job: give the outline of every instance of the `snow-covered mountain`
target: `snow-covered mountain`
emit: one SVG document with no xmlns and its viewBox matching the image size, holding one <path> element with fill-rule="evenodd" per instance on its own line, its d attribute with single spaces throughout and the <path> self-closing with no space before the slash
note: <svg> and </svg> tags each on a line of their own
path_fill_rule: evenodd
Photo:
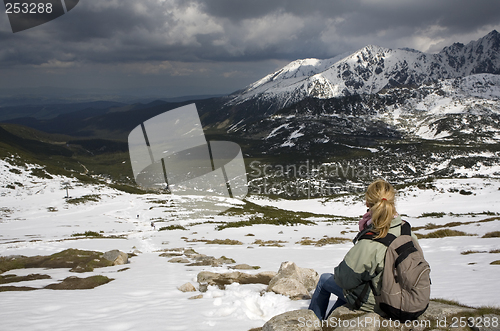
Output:
<svg viewBox="0 0 500 331">
<path fill-rule="evenodd" d="M 500 44 L 500 33 L 493 31 L 482 38 L 464 45 L 457 42 L 434 55 L 409 49 L 391 49 L 375 46 L 367 46 L 356 52 L 325 60 L 311 59 L 297 60 L 234 94 L 220 110 L 204 117 L 212 120 L 211 126 L 225 129 L 260 141 L 261 150 L 267 153 L 283 155 L 292 151 L 312 155 L 339 155 L 339 149 L 355 146 L 374 146 L 385 140 L 428 140 L 452 142 L 459 144 L 496 144 L 500 142 Z"/>
<path fill-rule="evenodd" d="M 484 37 L 465 45 L 457 43 L 445 48 L 437 54 L 431 54 L 409 49 L 392 49 L 370 45 L 363 48 L 351 54 L 344 54 L 327 60 L 307 59 L 294 61 L 277 71 L 272 73 L 234 94 L 229 104 L 240 104 L 246 101 L 258 99 L 260 103 L 267 101 L 269 109 L 280 109 L 309 97 L 324 99 L 342 97 L 357 94 L 372 94 L 388 88 L 409 85 L 418 86 L 422 84 L 441 80 L 461 77 L 481 73 L 500 74 L 500 33 L 494 30 Z"/>
<path fill-rule="evenodd" d="M 373 94 L 355 95 L 347 97 L 326 99 L 309 98 L 277 111 L 274 115 L 247 125 L 244 129 L 247 134 L 262 137 L 264 149 L 281 153 L 286 153 L 291 150 L 306 152 L 316 149 L 321 149 L 325 152 L 328 145 L 377 145 L 377 140 L 394 139 L 404 139 L 411 140 L 420 139 L 445 141 L 463 144 L 479 143 L 494 144 L 500 142 L 500 75 L 488 74 L 476 74 L 460 78 L 448 79 L 415 87 L 396 87 Z"/>
</svg>

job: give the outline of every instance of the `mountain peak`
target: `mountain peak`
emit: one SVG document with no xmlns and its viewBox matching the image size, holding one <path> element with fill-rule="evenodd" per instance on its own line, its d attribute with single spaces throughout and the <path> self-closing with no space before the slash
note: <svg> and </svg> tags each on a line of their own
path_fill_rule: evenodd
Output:
<svg viewBox="0 0 500 331">
<path fill-rule="evenodd" d="M 367 45 L 356 52 L 352 54 L 352 56 L 356 56 L 360 54 L 383 54 L 392 51 L 392 49 L 387 48 L 375 45 Z"/>
<path fill-rule="evenodd" d="M 493 30 L 488 34 L 487 33 L 486 37 L 493 38 L 500 38 L 500 33 L 495 30 Z"/>
<path fill-rule="evenodd" d="M 485 36 L 476 41 L 482 43 L 483 41 L 490 42 L 494 44 L 498 45 L 500 41 L 500 33 L 499 33 L 495 30 L 493 30 Z M 473 43 L 474 43 L 474 41 L 470 42 Z"/>
<path fill-rule="evenodd" d="M 500 51 L 500 33 L 495 30 L 494 30 L 487 35 L 484 38 L 488 40 L 492 43 L 492 47 L 497 50 Z"/>
</svg>

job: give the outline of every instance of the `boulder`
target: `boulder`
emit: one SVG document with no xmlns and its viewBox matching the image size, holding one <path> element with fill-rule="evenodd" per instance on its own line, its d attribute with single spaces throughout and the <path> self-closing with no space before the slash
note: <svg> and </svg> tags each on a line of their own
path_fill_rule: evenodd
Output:
<svg viewBox="0 0 500 331">
<path fill-rule="evenodd" d="M 195 292 L 196 290 L 196 288 L 189 282 L 184 284 L 177 288 L 181 291 L 184 292 Z"/>
<path fill-rule="evenodd" d="M 319 274 L 312 269 L 298 267 L 294 262 L 283 262 L 277 274 L 270 282 L 266 291 L 289 296 L 292 300 L 311 299 L 310 291 L 314 290 L 319 280 Z"/>
<path fill-rule="evenodd" d="M 447 330 L 451 330 L 452 318 L 464 314 L 474 316 L 483 321 L 486 316 L 490 317 L 490 321 L 498 315 L 481 315 L 477 309 L 443 303 L 435 301 L 431 301 L 426 312 L 415 321 L 410 321 L 408 325 L 397 321 L 386 319 L 375 313 L 356 310 L 351 310 L 344 306 L 338 308 L 329 316 L 327 320 L 321 321 L 317 318 L 313 312 L 309 310 L 297 310 L 288 312 L 275 316 L 262 327 L 262 331 L 281 330 L 310 330 L 333 331 L 376 331 L 380 330 L 389 331 L 417 331 L 432 330 L 443 327 Z M 488 331 L 499 330 L 497 325 L 496 328 L 474 327 L 473 330 L 484 331 Z M 463 330 L 459 328 L 456 330 Z"/>
<path fill-rule="evenodd" d="M 465 313 L 473 313 L 476 309 L 456 305 L 452 305 L 435 301 L 431 301 L 427 309 L 424 313 L 419 319 L 440 320 L 444 319 L 446 317 L 453 315 Z"/>
<path fill-rule="evenodd" d="M 247 264 L 239 264 L 235 265 L 231 267 L 230 268 L 230 269 L 243 270 L 251 270 L 256 269 L 256 268 Z"/>
<path fill-rule="evenodd" d="M 384 318 L 375 313 L 369 313 L 357 310 L 351 310 L 344 306 L 337 308 L 328 318 L 323 328 L 323 331 L 343 331 L 368 330 L 375 331 L 379 330 L 390 331 L 423 331 L 438 327 L 444 327 L 444 323 L 451 331 L 452 316 L 459 316 L 462 314 L 468 314 L 477 315 L 477 309 L 443 303 L 435 301 L 431 301 L 426 312 L 415 321 L 409 321 L 408 325 Z"/>
<path fill-rule="evenodd" d="M 128 256 L 120 255 L 114 260 L 113 265 L 123 265 L 128 263 Z"/>
<path fill-rule="evenodd" d="M 190 266 L 206 266 L 219 267 L 223 265 L 224 264 L 231 264 L 236 262 L 232 259 L 227 258 L 223 256 L 219 258 L 216 258 L 212 256 L 208 256 L 201 254 L 197 255 L 199 256 L 194 257 L 196 261 L 187 265 Z M 193 258 L 192 255 L 191 258 Z"/>
<path fill-rule="evenodd" d="M 191 262 L 187 259 L 182 257 L 177 257 L 173 258 L 169 260 L 168 261 L 168 262 L 173 263 L 187 263 Z"/>
<path fill-rule="evenodd" d="M 197 280 L 200 285 L 200 288 L 210 285 L 215 285 L 221 287 L 234 283 L 245 284 L 263 284 L 268 285 L 271 280 L 276 274 L 275 272 L 263 272 L 256 274 L 250 274 L 244 273 L 237 271 L 226 273 L 218 273 L 206 271 L 203 271 L 197 274 Z"/>
<path fill-rule="evenodd" d="M 290 278 L 281 278 L 277 281 L 269 285 L 266 291 L 275 293 L 287 296 L 293 300 L 301 300 L 310 299 L 310 294 L 306 287 L 296 278 Z"/>
<path fill-rule="evenodd" d="M 174 257 L 179 257 L 183 255 L 182 253 L 172 252 L 166 252 L 161 254 L 158 256 L 163 257 L 171 258 Z"/>
<path fill-rule="evenodd" d="M 190 248 L 185 248 L 183 251 L 184 255 L 188 256 L 186 257 L 191 257 L 193 255 L 199 255 L 194 249 Z"/>
<path fill-rule="evenodd" d="M 219 267 L 225 264 L 234 264 L 236 260 L 222 256 L 220 258 L 216 258 L 212 256 L 208 256 L 204 254 L 200 254 L 195 251 L 191 248 L 183 249 L 173 249 L 163 250 L 165 251 L 158 256 L 163 257 L 172 258 L 167 262 L 176 263 L 185 263 L 189 266 L 206 266 Z"/>
<path fill-rule="evenodd" d="M 127 264 L 128 262 L 128 254 L 125 253 L 118 250 L 112 250 L 104 253 L 103 258 L 109 261 L 113 262 L 113 265 L 120 265 Z"/>
<path fill-rule="evenodd" d="M 316 316 L 313 311 L 305 309 L 300 309 L 302 310 L 297 310 L 286 312 L 282 314 L 275 316 L 263 325 L 262 331 L 322 331 L 322 323 Z"/>
</svg>

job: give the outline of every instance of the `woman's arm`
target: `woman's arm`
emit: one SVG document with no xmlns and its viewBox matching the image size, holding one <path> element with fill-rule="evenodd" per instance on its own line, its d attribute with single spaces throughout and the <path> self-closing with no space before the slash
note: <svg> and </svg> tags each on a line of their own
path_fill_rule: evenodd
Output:
<svg viewBox="0 0 500 331">
<path fill-rule="evenodd" d="M 355 246 L 351 248 L 342 261 L 334 270 L 335 282 L 341 287 L 346 290 L 352 290 L 369 281 L 376 275 L 383 270 L 383 263 L 385 255 L 385 245 L 369 240 L 360 240 Z"/>
</svg>

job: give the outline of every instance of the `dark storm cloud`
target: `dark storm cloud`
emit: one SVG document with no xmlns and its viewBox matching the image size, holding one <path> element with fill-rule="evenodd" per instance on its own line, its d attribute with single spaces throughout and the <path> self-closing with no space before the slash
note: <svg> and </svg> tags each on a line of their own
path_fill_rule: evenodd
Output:
<svg viewBox="0 0 500 331">
<path fill-rule="evenodd" d="M 76 10 L 54 21 L 23 33 L 14 34 L 3 31 L 0 35 L 0 41 L 4 46 L 0 53 L 0 61 L 11 64 L 15 62 L 32 64 L 45 62 L 50 58 L 60 60 L 65 57 L 73 58 L 80 61 L 107 63 L 152 60 L 159 60 L 183 58 L 187 60 L 191 59 L 199 59 L 191 54 L 193 45 L 182 32 L 187 27 L 183 27 L 175 12 L 169 12 L 171 9 L 157 1 L 141 1 L 124 0 L 120 1 L 82 1 Z M 175 11 L 181 12 L 185 9 L 181 1 L 171 4 Z M 194 30 L 193 37 L 198 36 Z M 203 33 L 201 26 L 198 30 Z"/>
<path fill-rule="evenodd" d="M 347 18 L 345 26 L 353 29 L 342 29 L 347 33 L 368 33 L 377 31 L 381 29 L 402 27 L 407 26 L 414 28 L 423 27 L 433 24 L 439 24 L 456 32 L 467 31 L 490 24 L 499 24 L 500 18 L 500 2 L 484 0 L 475 1 L 461 0 L 439 0 L 403 1 L 399 0 L 385 1 L 367 1 L 359 0 L 339 1 L 323 0 L 319 1 L 285 0 L 268 1 L 264 0 L 248 1 L 220 0 L 199 0 L 198 3 L 202 4 L 207 13 L 217 17 L 226 18 L 236 22 L 243 19 L 260 17 L 274 11 L 284 11 L 299 16 L 305 16 L 315 14 L 324 19 L 340 17 Z"/>
<path fill-rule="evenodd" d="M 371 34 L 384 30 L 392 30 L 397 33 L 399 29 L 400 37 L 413 33 L 426 29 L 431 26 L 439 26 L 443 37 L 455 34 L 473 32 L 489 25 L 498 25 L 500 21 L 500 1 L 482 1 L 448 0 L 432 1 L 426 0 L 424 1 L 396 1 L 368 2 L 360 6 L 358 11 L 349 13 L 345 22 L 339 26 L 343 33 L 352 34 L 366 33 Z"/>
<path fill-rule="evenodd" d="M 304 15 L 309 15 L 315 13 L 322 13 L 328 16 L 336 16 L 355 11 L 359 6 L 359 0 L 345 1 L 314 1 L 292 0 L 279 0 L 273 1 L 265 0 L 243 1 L 219 0 L 211 0 L 201 1 L 196 1 L 204 6 L 207 13 L 217 17 L 226 18 L 236 22 L 240 20 L 254 18 L 263 16 L 271 12 L 278 11 L 285 11 L 299 16 Z"/>
<path fill-rule="evenodd" d="M 245 81 L 240 88 L 265 74 L 272 64 L 279 66 L 296 59 L 309 57 L 328 58 L 372 44 L 391 48 L 406 47 L 435 52 L 456 41 L 465 43 L 481 37 L 493 29 L 500 29 L 500 1 L 430 0 L 411 1 L 393 0 L 319 0 L 315 1 L 293 0 L 255 0 L 251 1 L 221 0 L 82 0 L 76 8 L 66 15 L 44 25 L 15 34 L 11 32 L 5 15 L 0 22 L 0 65 L 6 78 L 9 70 L 20 69 L 28 78 L 30 70 L 61 77 L 70 71 L 75 78 L 79 71 L 85 72 L 85 81 L 90 81 L 93 72 L 97 78 L 110 73 L 120 82 L 120 74 L 133 80 L 134 75 L 158 75 L 206 79 L 207 75 L 235 79 L 239 76 Z"/>
<path fill-rule="evenodd" d="M 444 39 L 461 33 L 470 34 L 487 26 L 500 24 L 500 1 L 486 1 L 429 0 L 421 1 L 365 1 L 359 0 L 341 1 L 265 0 L 243 1 L 228 0 L 186 1 L 81 1 L 77 11 L 39 28 L 40 32 L 34 30 L 14 35 L 2 32 L 0 39 L 6 46 L 1 54 L 3 63 L 43 63 L 49 59 L 85 61 L 103 63 L 141 61 L 163 61 L 167 60 L 188 61 L 250 61 L 271 58 L 294 60 L 303 57 L 325 57 L 334 56 L 341 52 L 361 48 L 367 43 L 390 47 L 413 47 L 412 38 L 419 34 L 432 38 Z M 30 55 L 24 54 L 34 45 L 38 51 Z M 408 40 L 406 45 L 399 40 Z"/>
</svg>

